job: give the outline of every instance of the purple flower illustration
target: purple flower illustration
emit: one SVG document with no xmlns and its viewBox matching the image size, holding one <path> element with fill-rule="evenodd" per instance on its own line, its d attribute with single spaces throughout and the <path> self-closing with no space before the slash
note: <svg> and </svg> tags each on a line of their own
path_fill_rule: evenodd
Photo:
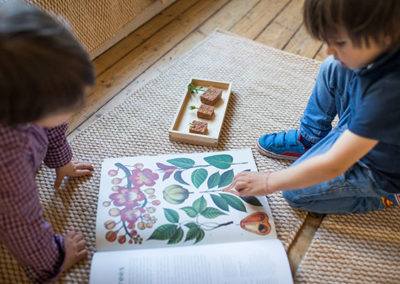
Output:
<svg viewBox="0 0 400 284">
<path fill-rule="evenodd" d="M 145 199 L 145 195 L 140 191 L 140 188 L 131 188 L 131 189 L 120 187 L 117 192 L 110 195 L 109 197 L 112 201 L 113 199 L 113 204 L 116 206 L 124 206 L 128 208 L 134 208 L 132 207 L 138 206 L 139 202 Z"/>
<path fill-rule="evenodd" d="M 149 169 L 142 169 L 144 170 L 139 169 L 135 169 L 131 171 L 133 172 L 129 178 L 132 183 L 137 187 L 140 187 L 144 185 L 149 186 L 153 186 L 155 183 L 155 179 L 156 181 L 159 177 L 158 173 L 154 173 Z"/>
<path fill-rule="evenodd" d="M 160 170 L 164 173 L 163 177 L 163 181 L 170 177 L 172 174 L 177 168 L 178 167 L 166 165 L 161 163 L 156 163 L 156 164 Z"/>
<path fill-rule="evenodd" d="M 141 214 L 141 211 L 136 209 L 137 208 L 128 208 L 128 207 L 122 210 L 121 211 L 121 220 L 128 223 L 129 224 L 135 224 Z"/>
</svg>

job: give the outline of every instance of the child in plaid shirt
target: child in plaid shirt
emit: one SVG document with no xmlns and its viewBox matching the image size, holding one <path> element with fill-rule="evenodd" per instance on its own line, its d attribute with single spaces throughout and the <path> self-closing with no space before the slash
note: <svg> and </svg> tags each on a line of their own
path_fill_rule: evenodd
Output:
<svg viewBox="0 0 400 284">
<path fill-rule="evenodd" d="M 55 189 L 59 187 L 65 176 L 78 177 L 92 174 L 93 168 L 89 163 L 72 162 L 72 153 L 65 136 L 67 126 L 65 122 L 73 113 L 84 104 L 84 98 L 88 88 L 94 84 L 94 73 L 91 61 L 84 49 L 69 31 L 46 13 L 35 7 L 18 1 L 11 1 L 0 6 L 0 94 L 1 98 L 0 109 L 0 240 L 19 263 L 33 283 L 54 282 L 61 273 L 86 256 L 85 242 L 80 234 L 72 231 L 63 236 L 54 233 L 49 223 L 44 220 L 34 176 L 42 161 L 48 166 L 56 169 Z"/>
</svg>

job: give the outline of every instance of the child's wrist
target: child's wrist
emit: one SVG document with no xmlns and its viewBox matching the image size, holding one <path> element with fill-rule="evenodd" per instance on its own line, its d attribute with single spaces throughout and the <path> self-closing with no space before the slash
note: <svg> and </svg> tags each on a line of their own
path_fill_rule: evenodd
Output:
<svg viewBox="0 0 400 284">
<path fill-rule="evenodd" d="M 269 180 L 270 176 L 272 173 L 273 172 L 268 172 L 266 173 L 265 182 L 265 192 L 267 195 L 273 193 L 273 192 L 270 187 L 269 184 Z"/>
</svg>

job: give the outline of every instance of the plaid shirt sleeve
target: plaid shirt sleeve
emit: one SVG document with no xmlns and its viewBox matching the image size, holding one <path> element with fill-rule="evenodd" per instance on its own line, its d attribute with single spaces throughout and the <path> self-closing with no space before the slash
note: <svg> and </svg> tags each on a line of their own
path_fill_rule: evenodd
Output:
<svg viewBox="0 0 400 284">
<path fill-rule="evenodd" d="M 44 162 L 48 167 L 53 168 L 58 168 L 65 165 L 71 161 L 72 157 L 72 152 L 68 142 L 65 134 L 68 127 L 69 126 L 65 123 L 58 126 L 51 128 L 45 128 L 46 133 L 49 141 L 47 152 L 45 157 Z"/>
<path fill-rule="evenodd" d="M 43 215 L 36 184 L 34 178 L 34 172 L 26 145 L 15 143 L 13 141 L 6 146 L 7 151 L 0 149 L 0 239 L 10 252 L 20 264 L 28 277 L 35 283 L 41 283 L 54 281 L 59 276 L 65 258 L 64 241 L 62 236 L 53 233 L 50 224 L 43 219 Z"/>
</svg>

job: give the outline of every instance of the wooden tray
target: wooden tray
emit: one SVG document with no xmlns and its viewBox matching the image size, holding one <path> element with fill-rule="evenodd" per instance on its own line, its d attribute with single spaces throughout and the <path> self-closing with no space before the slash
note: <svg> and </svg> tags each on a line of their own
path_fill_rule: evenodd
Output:
<svg viewBox="0 0 400 284">
<path fill-rule="evenodd" d="M 170 140 L 200 145 L 213 146 L 217 146 L 231 93 L 232 82 L 223 82 L 192 78 L 186 87 L 190 84 L 194 84 L 193 88 L 204 87 L 204 90 L 194 94 L 193 95 L 189 89 L 183 97 L 169 132 Z M 209 85 L 223 90 L 222 95 L 220 100 L 214 105 L 215 109 L 213 118 L 210 120 L 203 119 L 197 117 L 197 109 L 191 110 L 188 108 L 192 105 L 198 107 L 201 105 L 200 96 Z M 208 132 L 206 135 L 190 133 L 189 130 L 189 124 L 194 120 L 204 121 L 208 123 Z"/>
</svg>

